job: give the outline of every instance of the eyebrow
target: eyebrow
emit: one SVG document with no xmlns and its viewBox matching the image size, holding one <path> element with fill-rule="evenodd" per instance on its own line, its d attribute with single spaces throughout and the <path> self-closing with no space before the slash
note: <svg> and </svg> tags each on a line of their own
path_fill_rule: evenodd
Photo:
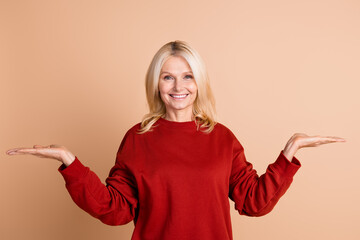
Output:
<svg viewBox="0 0 360 240">
<path fill-rule="evenodd" d="M 169 72 L 163 71 L 165 72 L 161 72 L 161 75 L 165 73 L 172 74 Z M 185 73 L 194 73 L 192 71 L 188 71 L 186 72 L 182 72 Z"/>
</svg>

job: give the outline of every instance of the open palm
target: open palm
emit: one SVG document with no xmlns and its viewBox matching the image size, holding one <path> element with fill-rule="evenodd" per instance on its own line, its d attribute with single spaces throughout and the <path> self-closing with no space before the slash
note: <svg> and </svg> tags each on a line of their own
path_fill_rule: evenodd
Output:
<svg viewBox="0 0 360 240">
<path fill-rule="evenodd" d="M 61 145 L 51 144 L 52 145 L 44 146 L 38 145 L 34 145 L 33 148 L 18 148 L 10 149 L 6 152 L 8 155 L 25 154 L 29 154 L 44 158 L 49 158 L 57 160 L 61 162 L 62 162 L 68 166 L 75 158 L 75 156 L 65 147 Z"/>
</svg>

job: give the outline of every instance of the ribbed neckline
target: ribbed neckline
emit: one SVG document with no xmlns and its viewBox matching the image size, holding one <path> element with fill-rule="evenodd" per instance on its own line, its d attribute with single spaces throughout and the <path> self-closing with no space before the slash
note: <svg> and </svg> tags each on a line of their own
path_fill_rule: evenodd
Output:
<svg viewBox="0 0 360 240">
<path fill-rule="evenodd" d="M 160 118 L 156 121 L 162 125 L 176 129 L 178 128 L 185 129 L 196 129 L 196 123 L 194 119 L 193 121 L 179 122 L 167 120 L 163 118 Z"/>
</svg>

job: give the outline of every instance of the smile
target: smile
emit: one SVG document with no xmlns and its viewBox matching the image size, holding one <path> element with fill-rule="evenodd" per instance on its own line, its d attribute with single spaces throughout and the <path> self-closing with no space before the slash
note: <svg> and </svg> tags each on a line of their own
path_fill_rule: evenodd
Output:
<svg viewBox="0 0 360 240">
<path fill-rule="evenodd" d="M 186 98 L 189 94 L 180 94 L 182 95 L 178 94 L 168 94 L 173 98 L 178 99 L 182 99 Z"/>
</svg>

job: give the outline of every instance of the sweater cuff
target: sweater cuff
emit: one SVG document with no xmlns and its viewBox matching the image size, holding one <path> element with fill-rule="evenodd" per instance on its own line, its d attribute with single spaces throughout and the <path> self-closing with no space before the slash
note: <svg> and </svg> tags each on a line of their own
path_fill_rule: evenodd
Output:
<svg viewBox="0 0 360 240">
<path fill-rule="evenodd" d="M 273 168 L 275 168 L 277 172 L 278 172 L 283 175 L 285 175 L 289 177 L 293 177 L 298 170 L 301 166 L 301 164 L 299 160 L 294 156 L 291 162 L 286 158 L 282 150 L 279 155 L 277 159 L 273 164 Z"/>
<path fill-rule="evenodd" d="M 76 155 L 75 158 L 73 162 L 69 165 L 68 164 L 67 168 L 65 164 L 62 164 L 58 169 L 58 170 L 64 178 L 67 183 L 74 182 L 76 181 L 85 175 L 88 171 L 89 170 L 87 166 L 86 168 L 78 159 Z"/>
</svg>

